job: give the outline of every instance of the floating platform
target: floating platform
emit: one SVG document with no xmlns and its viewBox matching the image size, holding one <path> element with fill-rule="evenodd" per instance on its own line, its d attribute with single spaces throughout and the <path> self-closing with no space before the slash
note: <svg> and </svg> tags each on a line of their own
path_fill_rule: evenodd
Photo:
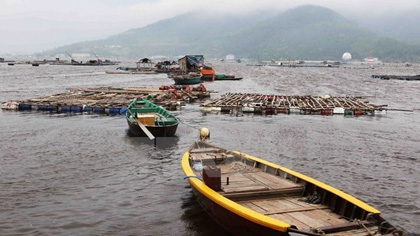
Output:
<svg viewBox="0 0 420 236">
<path fill-rule="evenodd" d="M 228 93 L 217 99 L 215 99 L 202 105 L 202 112 L 213 112 L 242 113 L 273 114 L 297 114 L 320 115 L 328 115 L 339 114 L 359 116 L 360 115 L 372 115 L 380 113 L 381 114 L 387 111 L 387 105 L 373 105 L 361 100 L 362 97 L 347 96 L 343 97 L 339 97 L 327 95 L 321 96 L 295 96 L 273 95 L 252 94 L 232 93 Z"/>
<path fill-rule="evenodd" d="M 372 78 L 376 79 L 387 80 L 398 80 L 415 81 L 420 81 L 420 75 L 372 75 Z"/>
<path fill-rule="evenodd" d="M 99 88 L 80 88 L 72 89 L 67 92 L 18 101 L 9 101 L 2 104 L 2 109 L 9 110 L 18 110 L 23 111 L 28 110 L 54 112 L 63 113 L 63 112 L 82 113 L 119 114 L 125 114 L 128 104 L 135 98 L 145 98 L 163 107 L 168 110 L 177 110 L 184 105 L 186 100 L 190 102 L 200 98 L 206 98 L 210 97 L 209 92 L 185 91 L 176 92 L 176 97 L 173 91 L 167 91 L 150 88 L 140 88 L 136 87 L 124 88 L 101 87 Z"/>
</svg>

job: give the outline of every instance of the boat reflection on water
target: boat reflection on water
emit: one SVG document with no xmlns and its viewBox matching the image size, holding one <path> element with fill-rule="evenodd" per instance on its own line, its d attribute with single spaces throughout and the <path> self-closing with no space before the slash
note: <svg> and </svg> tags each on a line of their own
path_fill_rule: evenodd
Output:
<svg viewBox="0 0 420 236">
<path fill-rule="evenodd" d="M 233 235 L 227 231 L 213 220 L 209 216 L 200 205 L 193 194 L 189 185 L 185 187 L 184 193 L 181 198 L 183 213 L 181 219 L 187 227 L 189 232 L 194 232 L 198 235 L 206 236 L 207 235 L 229 236 Z"/>
<path fill-rule="evenodd" d="M 129 129 L 126 129 L 126 135 L 128 142 L 128 143 L 132 144 L 136 146 L 143 146 L 148 145 L 152 147 L 156 144 L 156 148 L 163 149 L 169 149 L 174 147 L 178 145 L 179 139 L 180 138 L 176 136 L 170 137 L 155 137 L 156 141 L 155 143 L 155 140 L 151 140 L 147 137 L 141 137 L 135 136 L 131 133 Z"/>
</svg>

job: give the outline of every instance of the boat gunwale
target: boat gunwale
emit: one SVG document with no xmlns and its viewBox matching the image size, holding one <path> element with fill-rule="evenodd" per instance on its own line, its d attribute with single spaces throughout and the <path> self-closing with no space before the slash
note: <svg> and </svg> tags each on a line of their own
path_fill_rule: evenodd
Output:
<svg viewBox="0 0 420 236">
<path fill-rule="evenodd" d="M 292 170 L 277 164 L 272 163 L 256 157 L 252 156 L 248 154 L 237 151 L 232 151 L 232 153 L 236 154 L 244 158 L 252 160 L 271 167 L 282 171 L 295 177 L 305 181 L 325 190 L 339 197 L 343 198 L 343 199 L 368 212 L 374 214 L 380 214 L 381 212 L 373 207 L 351 195 L 331 186 L 313 178 L 308 176 Z"/>
</svg>

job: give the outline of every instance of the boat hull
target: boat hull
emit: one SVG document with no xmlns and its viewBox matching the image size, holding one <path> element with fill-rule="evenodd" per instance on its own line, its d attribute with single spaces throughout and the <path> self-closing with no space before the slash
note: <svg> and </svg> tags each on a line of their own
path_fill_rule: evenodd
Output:
<svg viewBox="0 0 420 236">
<path fill-rule="evenodd" d="M 236 214 L 217 204 L 209 199 L 192 186 L 193 192 L 197 200 L 200 205 L 207 213 L 213 220 L 225 229 L 235 235 L 275 235 L 279 236 L 284 235 L 288 235 L 288 233 L 279 231 L 257 224 L 242 217 Z"/>
<path fill-rule="evenodd" d="M 196 77 L 198 78 L 174 78 L 174 81 L 176 85 L 187 85 L 198 84 L 202 82 L 201 77 Z"/>
<path fill-rule="evenodd" d="M 120 70 L 115 70 L 113 71 L 109 70 L 105 72 L 108 74 L 157 74 L 157 72 L 153 71 L 134 71 L 126 70 L 128 71 Z"/>
<path fill-rule="evenodd" d="M 233 75 L 218 74 L 216 75 L 214 80 L 242 80 L 242 78 L 240 77 L 236 77 Z"/>
<path fill-rule="evenodd" d="M 170 137 L 175 135 L 178 125 L 179 124 L 174 124 L 176 125 L 164 126 L 158 126 L 160 127 L 154 126 L 146 126 L 149 131 L 156 137 Z M 132 136 L 141 137 L 148 137 L 138 125 L 137 123 L 133 123 L 127 120 L 127 121 L 129 128 L 130 133 Z"/>
<path fill-rule="evenodd" d="M 237 81 L 238 80 L 242 80 L 242 78 L 241 77 L 237 78 L 239 77 L 226 77 L 224 78 L 217 78 L 214 80 L 219 81 L 220 80 L 221 81 L 228 80 L 232 80 Z"/>
</svg>

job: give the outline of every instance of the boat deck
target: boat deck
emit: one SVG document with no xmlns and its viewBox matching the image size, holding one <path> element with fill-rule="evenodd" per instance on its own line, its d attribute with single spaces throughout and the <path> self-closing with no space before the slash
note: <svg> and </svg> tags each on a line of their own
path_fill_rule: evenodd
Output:
<svg viewBox="0 0 420 236">
<path fill-rule="evenodd" d="M 304 189 L 304 185 L 292 181 L 269 173 L 264 172 L 261 168 L 255 168 L 240 161 L 226 161 L 231 154 L 216 152 L 212 152 L 211 148 L 194 149 L 190 154 L 191 161 L 201 161 L 203 166 L 210 165 L 217 165 L 221 171 L 221 189 L 220 194 L 230 199 L 243 206 L 260 213 L 283 221 L 295 226 L 300 230 L 307 231 L 318 229 L 320 233 L 332 231 L 330 235 L 370 235 L 378 230 L 378 226 L 362 225 L 359 229 L 349 230 L 342 232 L 337 232 L 340 227 L 355 224 L 335 213 L 330 210 L 328 206 L 320 204 L 312 204 L 305 201 L 307 198 L 303 197 Z M 195 171 L 196 175 L 203 177 L 202 171 Z"/>
</svg>

